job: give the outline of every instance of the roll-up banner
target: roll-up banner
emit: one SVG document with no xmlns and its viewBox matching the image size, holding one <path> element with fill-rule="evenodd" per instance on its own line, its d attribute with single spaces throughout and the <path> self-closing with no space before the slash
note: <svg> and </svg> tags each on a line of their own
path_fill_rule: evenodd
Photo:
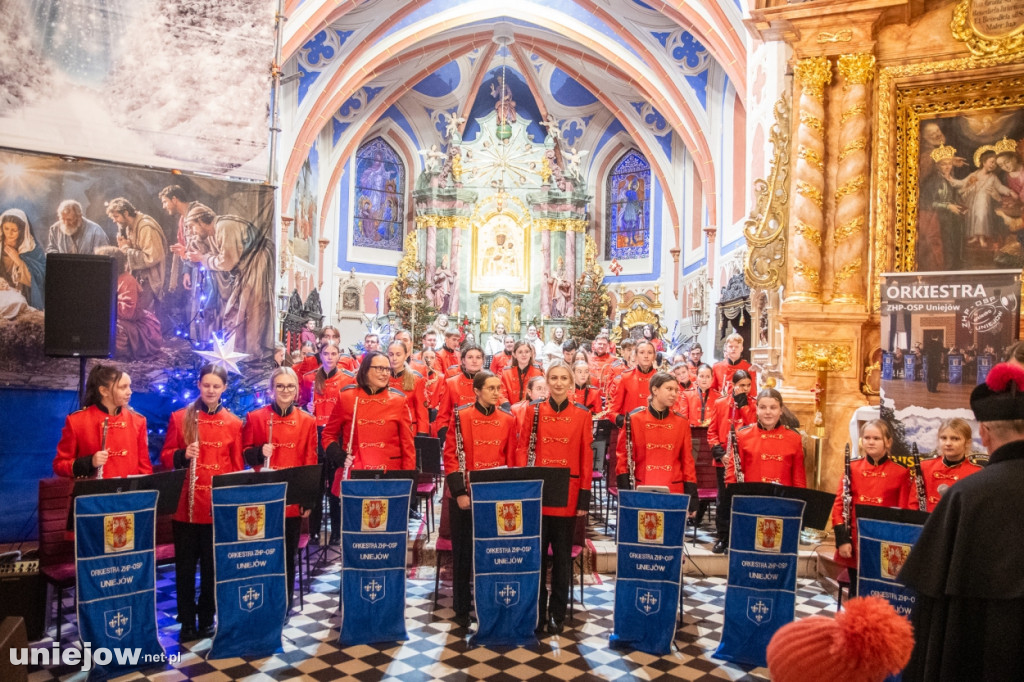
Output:
<svg viewBox="0 0 1024 682">
<path fill-rule="evenodd" d="M 862 596 L 876 596 L 886 599 L 897 612 L 910 619 L 917 595 L 912 589 L 896 580 L 922 530 L 922 526 L 874 519 L 857 518 L 858 542 L 858 576 L 857 595 Z"/>
</svg>

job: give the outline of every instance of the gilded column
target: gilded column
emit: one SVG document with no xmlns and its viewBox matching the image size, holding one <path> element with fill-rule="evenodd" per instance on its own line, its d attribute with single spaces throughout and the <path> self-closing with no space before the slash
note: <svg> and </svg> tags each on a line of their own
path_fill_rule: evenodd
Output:
<svg viewBox="0 0 1024 682">
<path fill-rule="evenodd" d="M 799 121 L 796 134 L 797 158 L 793 175 L 794 188 L 790 230 L 790 265 L 789 290 L 786 301 L 820 301 L 821 250 L 824 227 L 823 194 L 825 186 L 824 165 L 824 87 L 832 81 L 831 63 L 827 57 L 815 57 L 798 60 L 794 70 L 797 81 L 801 86 L 799 105 Z"/>
<path fill-rule="evenodd" d="M 843 80 L 839 143 L 838 170 L 836 182 L 836 213 L 834 234 L 834 274 L 832 303 L 863 303 L 865 299 L 866 280 L 863 275 L 867 258 L 868 180 L 868 142 L 870 133 L 868 107 L 870 93 L 869 85 L 874 73 L 875 59 L 872 54 L 852 54 L 839 56 L 837 66 Z"/>
</svg>

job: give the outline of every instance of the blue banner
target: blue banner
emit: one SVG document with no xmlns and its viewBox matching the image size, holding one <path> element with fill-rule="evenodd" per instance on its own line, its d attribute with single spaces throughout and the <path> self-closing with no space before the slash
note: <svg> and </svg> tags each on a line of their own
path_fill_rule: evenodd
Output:
<svg viewBox="0 0 1024 682">
<path fill-rule="evenodd" d="M 613 633 L 610 637 L 610 645 L 628 647 L 654 655 L 670 654 L 676 626 L 676 612 L 680 597 L 683 563 L 683 546 L 689 497 L 685 495 L 622 490 L 620 494 L 617 530 L 617 565 Z"/>
<path fill-rule="evenodd" d="M 343 480 L 341 490 L 342 516 L 342 574 L 341 597 L 342 623 L 339 642 L 344 646 L 408 640 L 405 622 L 406 590 L 406 565 L 409 501 L 413 482 L 409 479 Z"/>
<path fill-rule="evenodd" d="M 755 496 L 735 496 L 732 503 L 728 581 L 722 638 L 714 657 L 744 664 L 766 666 L 766 646 L 777 630 L 794 619 L 799 538 L 805 504 L 802 500 Z"/>
<path fill-rule="evenodd" d="M 75 502 L 75 527 L 76 573 L 78 595 L 77 614 L 81 641 L 91 645 L 94 652 L 99 648 L 137 650 L 141 656 L 135 660 L 150 663 L 163 660 L 164 653 L 157 636 L 155 593 L 155 523 L 158 492 L 142 491 L 76 497 Z M 90 677 L 105 677 L 123 674 L 139 665 L 118 665 L 119 657 L 115 655 L 109 664 L 95 667 Z"/>
<path fill-rule="evenodd" d="M 908 557 L 922 530 L 922 526 L 874 519 L 857 518 L 858 540 L 858 577 L 857 594 L 861 596 L 876 596 L 886 599 L 898 613 L 910 619 L 917 596 L 913 590 L 897 581 L 897 577 Z"/>
<path fill-rule="evenodd" d="M 287 605 L 286 564 L 284 531 L 286 483 L 263 484 L 213 488 L 213 534 L 218 625 L 209 656 L 213 659 L 247 656 L 268 656 L 280 650 Z"/>
<path fill-rule="evenodd" d="M 542 480 L 471 483 L 474 544 L 474 599 L 479 628 L 471 639 L 471 644 L 489 646 L 521 646 L 537 642 L 534 631 L 538 623 L 538 609 L 542 559 L 541 554 Z"/>
</svg>

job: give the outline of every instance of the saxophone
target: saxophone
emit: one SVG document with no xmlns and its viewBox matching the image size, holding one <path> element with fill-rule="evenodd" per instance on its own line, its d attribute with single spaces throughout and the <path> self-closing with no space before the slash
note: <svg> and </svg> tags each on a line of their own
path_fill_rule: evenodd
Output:
<svg viewBox="0 0 1024 682">
<path fill-rule="evenodd" d="M 635 468 L 635 461 L 633 444 L 631 436 L 631 419 L 629 414 L 625 414 L 625 428 L 626 454 L 629 479 L 631 489 L 636 489 Z"/>
<path fill-rule="evenodd" d="M 851 447 L 849 441 L 846 445 L 844 455 L 844 471 L 842 493 L 842 514 L 843 524 L 852 531 L 851 527 L 852 519 L 852 490 L 851 485 L 852 481 L 851 466 Z"/>
<path fill-rule="evenodd" d="M 927 497 L 925 483 L 921 467 L 921 461 L 919 455 L 917 444 L 912 443 L 913 474 L 915 483 L 918 507 L 920 511 L 927 511 Z"/>
<path fill-rule="evenodd" d="M 109 417 L 105 417 L 103 422 L 101 434 L 101 440 L 100 451 L 106 451 L 107 437 L 109 425 Z M 103 478 L 104 466 L 102 465 L 98 467 L 97 476 L 98 480 Z"/>
<path fill-rule="evenodd" d="M 539 418 L 539 405 L 535 405 L 532 427 L 528 447 L 528 455 L 527 466 L 535 466 L 536 453 L 535 450 Z"/>
<path fill-rule="evenodd" d="M 735 478 L 737 483 L 743 483 L 745 479 L 739 455 L 736 438 L 735 422 L 736 407 L 734 403 L 730 420 L 730 425 L 729 444 L 727 454 L 730 457 L 733 464 Z"/>
<path fill-rule="evenodd" d="M 197 480 L 197 464 L 199 457 L 197 451 L 197 456 L 190 460 L 189 468 L 188 509 L 189 523 L 193 522 L 195 495 L 195 491 Z M 199 420 L 197 414 L 194 421 L 195 437 L 198 450 L 199 438 Z"/>
</svg>

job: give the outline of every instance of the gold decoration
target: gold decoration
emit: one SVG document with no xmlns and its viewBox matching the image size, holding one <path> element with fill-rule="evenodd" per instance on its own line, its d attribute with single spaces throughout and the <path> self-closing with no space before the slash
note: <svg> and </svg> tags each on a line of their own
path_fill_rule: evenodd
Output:
<svg viewBox="0 0 1024 682">
<path fill-rule="evenodd" d="M 462 158 L 461 153 L 457 153 L 452 156 L 451 170 L 452 176 L 456 183 L 461 182 L 462 176 Z"/>
<path fill-rule="evenodd" d="M 938 162 L 944 160 L 954 160 L 957 151 L 954 147 L 946 145 L 941 145 L 933 150 L 930 155 L 933 161 Z"/>
<path fill-rule="evenodd" d="M 484 333 L 489 331 L 488 325 L 489 319 L 489 307 L 487 303 L 480 303 L 480 332 Z"/>
<path fill-rule="evenodd" d="M 550 179 L 552 175 L 552 172 L 547 156 L 545 155 L 542 160 L 541 167 L 539 174 L 543 185 L 549 184 Z"/>
<path fill-rule="evenodd" d="M 808 127 L 816 131 L 820 134 L 823 134 L 824 130 L 824 123 L 821 119 L 805 111 L 801 111 L 799 114 L 799 120 L 801 125 Z"/>
<path fill-rule="evenodd" d="M 801 145 L 798 152 L 798 157 L 805 160 L 811 165 L 815 166 L 819 171 L 824 172 L 824 162 L 821 156 L 814 150 Z"/>
<path fill-rule="evenodd" d="M 798 221 L 795 226 L 795 233 L 819 247 L 821 246 L 822 240 L 820 232 L 816 229 L 800 221 Z"/>
<path fill-rule="evenodd" d="M 857 116 L 866 116 L 867 110 L 866 105 L 862 104 L 858 104 L 851 107 L 842 113 L 840 117 L 840 125 L 845 124 L 848 120 Z"/>
<path fill-rule="evenodd" d="M 1016 142 L 1008 140 L 1005 136 L 1002 140 L 993 145 L 985 145 L 980 147 L 976 150 L 973 158 L 975 167 L 980 167 L 980 158 L 983 153 L 987 151 L 992 151 L 997 154 L 1009 152 L 1016 153 Z"/>
<path fill-rule="evenodd" d="M 848 195 L 854 194 L 865 189 L 866 181 L 866 176 L 862 174 L 851 179 L 836 190 L 836 196 L 837 200 Z"/>
<path fill-rule="evenodd" d="M 412 230 L 407 233 L 404 243 L 403 256 L 397 268 L 397 276 L 401 278 L 416 270 L 418 266 L 417 254 L 418 246 L 418 233 Z"/>
<path fill-rule="evenodd" d="M 841 163 L 850 155 L 858 151 L 864 151 L 866 148 L 866 138 L 858 138 L 843 146 L 839 154 L 839 162 Z"/>
<path fill-rule="evenodd" d="M 864 85 L 871 81 L 874 75 L 875 57 L 869 53 L 841 55 L 837 61 L 837 67 L 845 82 L 844 89 L 848 85 Z"/>
<path fill-rule="evenodd" d="M 864 216 L 857 216 L 846 223 L 837 227 L 833 236 L 833 240 L 836 244 L 849 238 L 864 228 Z"/>
<path fill-rule="evenodd" d="M 824 87 L 832 82 L 832 66 L 827 56 L 806 58 L 798 61 L 794 68 L 794 73 L 804 92 L 819 100 L 824 100 Z"/>
<path fill-rule="evenodd" d="M 596 243 L 592 236 L 589 233 L 585 235 L 584 246 L 584 270 L 591 270 L 596 266 L 600 272 L 601 268 L 597 264 L 597 248 Z"/>
<path fill-rule="evenodd" d="M 513 317 L 511 323 L 511 332 L 515 334 L 521 332 L 521 306 L 516 304 L 513 308 Z"/>
<path fill-rule="evenodd" d="M 429 215 L 418 215 L 414 219 L 416 229 L 423 229 L 432 226 L 443 229 L 454 229 L 456 228 L 464 230 L 469 229 L 471 223 L 469 216 L 448 216 L 428 214 Z"/>
<path fill-rule="evenodd" d="M 832 372 L 840 372 L 848 370 L 851 366 L 852 347 L 848 344 L 820 343 L 798 343 L 795 351 L 796 361 L 796 370 L 816 373 L 820 368 Z M 819 363 L 824 363 L 822 367 Z"/>
<path fill-rule="evenodd" d="M 628 311 L 622 319 L 622 325 L 629 329 L 639 325 L 648 325 L 656 326 L 658 322 L 658 316 L 643 306 L 639 306 Z"/>
<path fill-rule="evenodd" d="M 561 232 L 585 232 L 589 221 L 582 219 L 562 219 L 540 218 L 533 221 L 534 227 L 540 231 Z"/>
<path fill-rule="evenodd" d="M 862 393 L 868 396 L 876 396 L 880 395 L 880 391 L 871 386 L 870 382 L 872 373 L 881 371 L 881 362 L 880 360 L 868 365 L 864 369 L 864 373 L 861 388 Z"/>
<path fill-rule="evenodd" d="M 955 39 L 965 43 L 969 50 L 976 56 L 1004 56 L 1024 51 L 1024 21 L 1019 12 L 1019 6 L 1011 2 L 980 2 L 980 0 L 961 0 L 954 10 L 951 25 L 952 34 Z M 991 9 L 996 13 L 1003 12 L 990 20 L 994 23 L 1004 22 L 1002 26 L 986 26 L 987 13 L 978 21 L 976 10 L 980 5 L 983 11 Z M 1003 34 L 993 34 L 993 29 L 1010 29 Z M 1011 13 L 1015 9 L 1018 13 L 1015 18 Z M 1016 25 L 1005 22 L 1016 20 Z"/>
<path fill-rule="evenodd" d="M 818 44 L 849 42 L 853 40 L 853 31 L 849 29 L 843 29 L 836 32 L 829 32 L 823 31 L 819 32 L 816 39 Z"/>
<path fill-rule="evenodd" d="M 818 270 L 809 267 L 805 264 L 799 261 L 794 264 L 794 271 L 801 277 L 816 284 L 819 282 L 819 274 Z"/>
<path fill-rule="evenodd" d="M 803 180 L 797 180 L 797 192 L 811 200 L 817 205 L 820 210 L 823 206 L 823 197 L 821 191 L 809 183 Z"/>
<path fill-rule="evenodd" d="M 756 206 L 744 223 L 744 233 L 748 247 L 744 270 L 745 280 L 751 288 L 774 289 L 780 284 L 780 273 L 784 271 L 786 252 L 786 240 L 790 137 L 790 115 L 789 106 L 785 98 L 779 98 L 774 105 L 775 120 L 769 131 L 769 141 L 773 149 L 768 178 L 756 180 L 754 185 L 757 196 Z"/>
<path fill-rule="evenodd" d="M 859 257 L 845 266 L 836 273 L 834 278 L 837 285 L 849 279 L 858 273 L 862 266 L 862 260 Z"/>
</svg>

